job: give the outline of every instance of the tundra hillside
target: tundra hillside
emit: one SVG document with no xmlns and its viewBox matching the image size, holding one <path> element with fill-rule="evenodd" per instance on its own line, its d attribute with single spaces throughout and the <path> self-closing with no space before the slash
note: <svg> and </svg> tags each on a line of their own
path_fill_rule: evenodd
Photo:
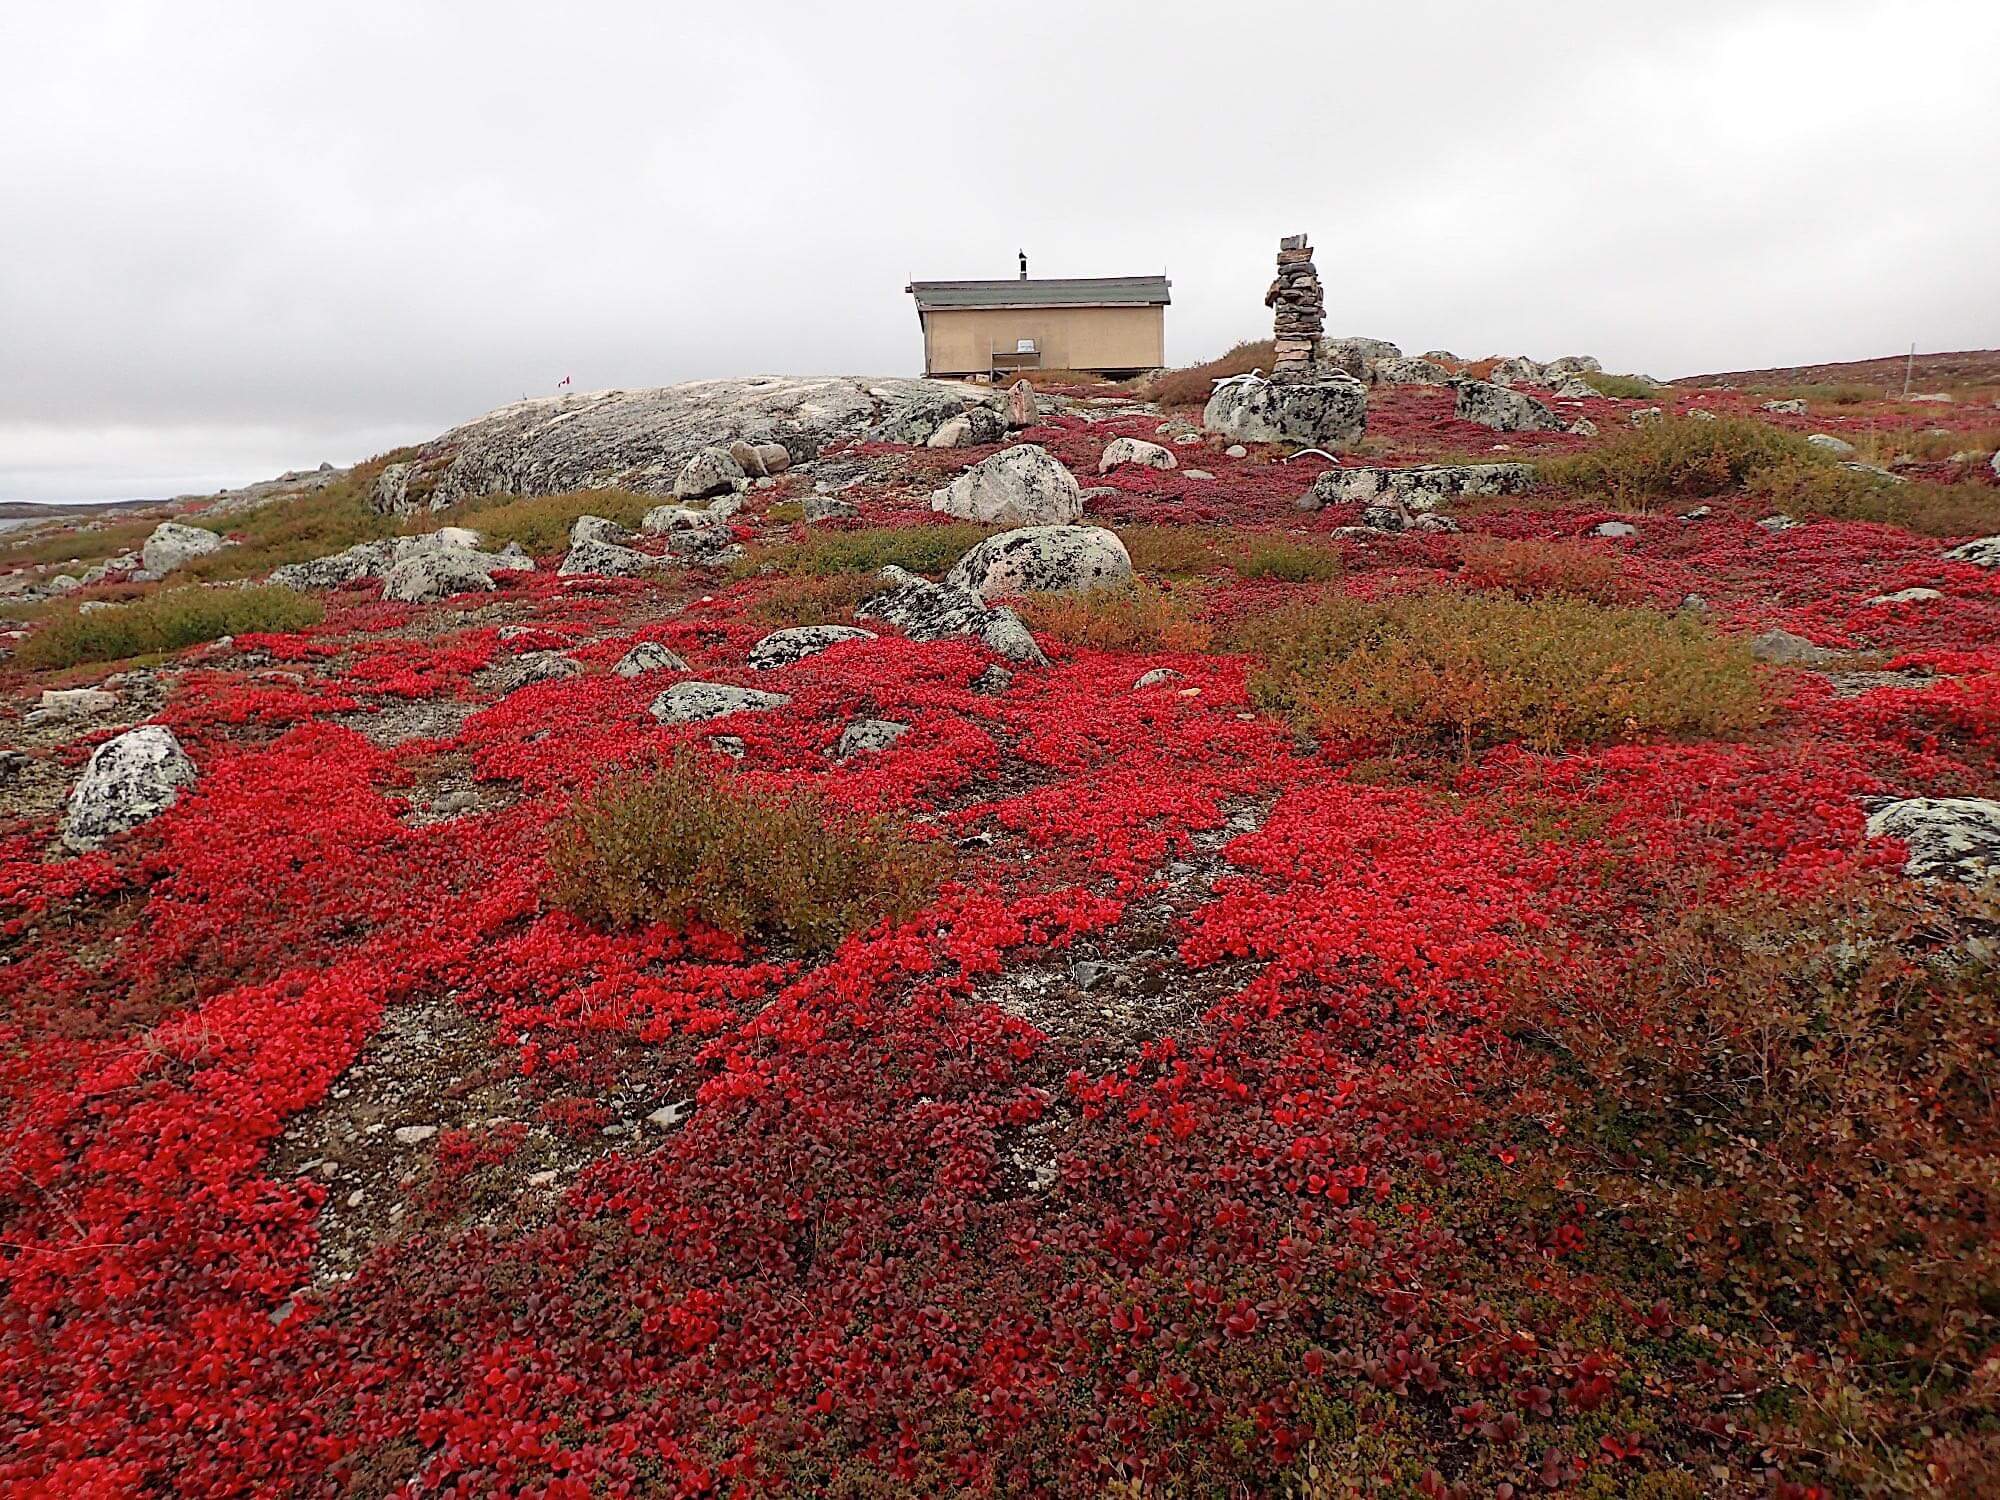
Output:
<svg viewBox="0 0 2000 1500">
<path fill-rule="evenodd" d="M 1579 358 L 1461 360 L 1356 338 L 1287 351 L 1286 385 L 1263 350 L 1127 387 L 768 378 L 521 402 L 409 450 L 200 501 L 37 524 L 4 536 L 0 899 L 0 1488 L 24 1496 L 795 1495 L 1941 1497 L 2000 1492 L 2000 976 L 2000 416 L 1988 391 L 1942 399 L 1668 386 Z M 1252 436 L 1291 421 L 1330 424 L 1325 442 Z"/>
</svg>

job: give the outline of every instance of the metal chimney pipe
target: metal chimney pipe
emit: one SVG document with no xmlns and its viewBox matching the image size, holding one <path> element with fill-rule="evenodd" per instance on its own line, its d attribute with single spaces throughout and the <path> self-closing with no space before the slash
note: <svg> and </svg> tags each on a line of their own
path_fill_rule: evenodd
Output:
<svg viewBox="0 0 2000 1500">
<path fill-rule="evenodd" d="M 1027 258 L 1024 251 L 1017 251 L 1019 258 L 1019 278 L 1024 281 L 1028 279 L 1028 265 Z"/>
</svg>

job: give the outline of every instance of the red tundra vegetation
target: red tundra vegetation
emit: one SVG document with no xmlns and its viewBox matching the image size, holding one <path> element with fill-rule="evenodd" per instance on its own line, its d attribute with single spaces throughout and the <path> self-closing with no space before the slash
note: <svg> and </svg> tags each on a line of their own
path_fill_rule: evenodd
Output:
<svg viewBox="0 0 2000 1500">
<path fill-rule="evenodd" d="M 44 747 L 0 834 L 0 1488 L 17 1495 L 885 1495 L 1976 1496 L 2000 1488 L 2000 1188 L 1994 890 L 1904 879 L 1905 845 L 1864 835 L 1871 798 L 1994 796 L 2000 769 L 2000 571 L 1943 558 L 1950 541 L 1869 519 L 1768 528 L 1748 470 L 1705 459 L 1699 486 L 1570 460 L 1561 486 L 1462 515 L 1468 535 L 1354 533 L 1355 508 L 1293 509 L 1323 460 L 1209 449 L 1185 470 L 1117 469 L 1092 518 L 1131 535 L 1141 577 L 1129 589 L 1025 605 L 1051 661 L 992 691 L 984 646 L 879 632 L 759 674 L 746 653 L 774 625 L 844 619 L 885 560 L 935 573 L 978 535 L 939 535 L 922 492 L 983 451 L 910 452 L 911 483 L 862 488 L 858 518 L 804 525 L 795 475 L 736 519 L 749 565 L 634 580 L 501 573 L 499 591 L 411 607 L 363 585 L 322 594 L 325 618 L 150 657 L 133 677 L 200 769 L 170 810 L 94 853 L 55 850 L 58 792 L 108 727 Z M 1400 460 L 1492 447 L 1437 390 L 1382 393 L 1370 425 Z M 663 727 L 647 704 L 678 677 L 784 688 L 782 707 Z M 1159 417 L 1057 417 L 1029 434 L 1083 472 L 1113 435 L 1151 435 Z M 583 670 L 502 692 L 495 671 L 526 651 L 562 651 Z M 1779 629 L 1826 649 L 1808 665 L 1763 665 L 1745 642 Z M 865 717 L 908 727 L 876 753 L 836 755 L 844 725 Z M 6 669 L 9 693 L 95 679 L 29 657 Z M 644 641 L 684 657 L 692 674 L 610 671 Z"/>
</svg>

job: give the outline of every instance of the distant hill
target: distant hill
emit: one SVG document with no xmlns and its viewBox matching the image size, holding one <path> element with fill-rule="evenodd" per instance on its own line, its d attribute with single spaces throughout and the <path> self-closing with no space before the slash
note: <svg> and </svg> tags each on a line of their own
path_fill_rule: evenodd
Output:
<svg viewBox="0 0 2000 1500">
<path fill-rule="evenodd" d="M 1893 394 L 1901 391 L 1910 359 L 1905 353 L 1873 359 L 1687 376 L 1671 382 L 1686 387 L 1874 384 Z M 1917 354 L 1911 381 L 1911 391 L 1936 391 L 1957 386 L 2000 385 L 2000 348 L 1946 353 Z"/>
<path fill-rule="evenodd" d="M 0 519 L 57 519 L 93 513 L 139 508 L 162 504 L 158 499 L 133 499 L 112 501 L 62 503 L 56 502 L 0 501 Z"/>
</svg>

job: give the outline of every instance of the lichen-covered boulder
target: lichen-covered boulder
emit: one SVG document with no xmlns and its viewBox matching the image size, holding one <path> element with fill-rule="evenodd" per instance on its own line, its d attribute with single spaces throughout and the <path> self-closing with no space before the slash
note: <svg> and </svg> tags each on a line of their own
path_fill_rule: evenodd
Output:
<svg viewBox="0 0 2000 1500">
<path fill-rule="evenodd" d="M 1368 504 L 1391 496 L 1413 512 L 1443 508 L 1458 498 L 1517 495 L 1525 493 L 1534 483 L 1534 468 L 1521 462 L 1461 465 L 1422 465 L 1406 467 L 1365 466 L 1327 470 L 1316 477 L 1297 507 L 1308 510 L 1344 503 Z"/>
<path fill-rule="evenodd" d="M 690 670 L 686 661 L 669 648 L 657 642 L 642 642 L 629 649 L 613 667 L 614 675 L 625 678 L 633 678 L 650 672 L 663 670 L 682 671 Z"/>
<path fill-rule="evenodd" d="M 1366 432 L 1367 390 L 1360 380 L 1335 370 L 1312 380 L 1279 383 L 1245 380 L 1218 383 L 1205 408 L 1203 421 L 1206 428 L 1240 442 L 1286 443 L 1321 448 L 1358 441 Z"/>
<path fill-rule="evenodd" d="M 1427 359 L 1412 357 L 1375 359 L 1368 368 L 1370 378 L 1377 384 L 1396 385 L 1443 386 L 1451 379 L 1450 372 L 1442 366 Z"/>
<path fill-rule="evenodd" d="M 740 712 L 766 711 L 791 702 L 789 695 L 702 681 L 685 681 L 667 688 L 652 701 L 648 711 L 663 724 L 681 724 L 707 721 Z"/>
<path fill-rule="evenodd" d="M 1527 384 L 1542 386 L 1547 383 L 1547 377 L 1542 366 L 1527 358 L 1518 356 L 1502 359 L 1496 363 L 1487 376 L 1487 382 L 1502 387 L 1510 387 Z"/>
<path fill-rule="evenodd" d="M 157 816 L 176 801 L 181 790 L 196 782 L 196 768 L 168 727 L 147 724 L 110 739 L 95 749 L 69 799 L 61 842 L 71 851 L 84 852 L 100 848 L 106 841 Z"/>
<path fill-rule="evenodd" d="M 1543 402 L 1491 382 L 1455 380 L 1454 413 L 1461 420 L 1474 422 L 1500 432 L 1561 431 L 1564 425 L 1560 417 Z"/>
<path fill-rule="evenodd" d="M 651 555 L 630 547 L 607 541 L 579 540 L 574 542 L 558 569 L 558 576 L 641 577 L 670 564 L 670 559 Z"/>
<path fill-rule="evenodd" d="M 1581 376 L 1603 372 L 1603 366 L 1596 357 L 1587 356 L 1562 356 L 1542 367 L 1544 374 L 1551 379 L 1574 375 Z"/>
<path fill-rule="evenodd" d="M 1868 838 L 1895 837 L 1909 848 L 1904 873 L 1921 879 L 1950 879 L 1975 885 L 2000 874 L 2000 801 L 1971 798 L 1913 798 L 1891 802 L 1870 814 L 1865 829 Z"/>
<path fill-rule="evenodd" d="M 417 507 L 416 502 L 409 494 L 409 483 L 418 471 L 418 464 L 405 462 L 387 464 L 378 475 L 370 496 L 370 507 L 378 514 L 392 515 L 413 513 Z"/>
<path fill-rule="evenodd" d="M 1805 440 L 1808 445 L 1817 451 L 1838 459 L 1851 458 L 1857 450 L 1854 445 L 1834 435 L 1823 433 L 1815 433 L 1808 436 Z"/>
<path fill-rule="evenodd" d="M 679 499 L 699 499 L 732 492 L 741 487 L 745 479 L 744 470 L 724 447 L 707 447 L 699 450 L 689 457 L 676 476 L 672 492 Z"/>
<path fill-rule="evenodd" d="M 859 627 L 832 624 L 784 628 L 768 633 L 752 646 L 749 655 L 751 667 L 763 670 L 789 665 L 826 650 L 845 641 L 877 638 L 873 632 Z"/>
<path fill-rule="evenodd" d="M 1017 429 L 1031 427 L 1039 421 L 1039 402 L 1032 384 L 1025 377 L 1017 380 L 1009 389 L 1007 399 L 1006 420 L 1008 427 Z"/>
<path fill-rule="evenodd" d="M 1037 526 L 1074 522 L 1083 512 L 1082 492 L 1074 475 L 1043 448 L 1031 443 L 1007 448 L 973 466 L 931 496 L 931 509 L 957 518 L 1002 526 Z"/>
<path fill-rule="evenodd" d="M 597 542 L 622 545 L 630 541 L 631 534 L 626 528 L 607 518 L 589 514 L 577 516 L 569 532 L 569 540 L 573 546 L 585 542 Z"/>
<path fill-rule="evenodd" d="M 1761 409 L 1771 413 L 1805 415 L 1808 409 L 1806 401 L 1802 399 L 1787 399 L 1785 400 L 1775 400 L 1763 403 Z"/>
<path fill-rule="evenodd" d="M 532 569 L 531 561 L 459 547 L 439 547 L 407 554 L 382 572 L 383 586 L 381 597 L 386 601 L 413 603 L 433 602 L 457 593 L 493 590 L 495 573 Z"/>
<path fill-rule="evenodd" d="M 999 412 L 982 405 L 974 405 L 942 422 L 925 442 L 927 447 L 942 449 L 981 446 L 1003 441 L 1006 436 L 1007 426 L 1005 419 Z"/>
<path fill-rule="evenodd" d="M 1108 444 L 1100 458 L 1098 469 L 1099 474 L 1108 473 L 1121 466 L 1130 465 L 1159 469 L 1175 469 L 1178 462 L 1173 452 L 1164 446 L 1133 437 L 1119 437 Z"/>
<path fill-rule="evenodd" d="M 476 551 L 480 538 L 476 532 L 461 527 L 445 527 L 433 532 L 356 544 L 339 553 L 302 563 L 284 565 L 272 572 L 269 582 L 299 589 L 337 587 L 363 579 L 383 577 L 395 564 L 409 558 L 445 550 Z M 494 559 L 494 569 L 532 570 L 533 563 L 514 543 L 498 554 L 481 554 Z"/>
<path fill-rule="evenodd" d="M 774 442 L 755 442 L 739 439 L 727 445 L 727 450 L 746 476 L 754 478 L 768 478 L 784 472 L 790 467 L 790 452 L 783 444 Z"/>
<path fill-rule="evenodd" d="M 583 674 L 583 666 L 560 650 L 526 652 L 499 663 L 482 676 L 482 684 L 503 696 L 536 683 L 573 678 Z"/>
<path fill-rule="evenodd" d="M 878 573 L 886 589 L 855 607 L 856 618 L 881 621 L 898 627 L 907 638 L 921 642 L 957 637 L 975 637 L 997 654 L 1015 662 L 1030 665 L 1046 665 L 1046 658 L 1025 626 L 1011 610 L 989 606 L 981 594 L 970 588 L 946 583 L 932 583 L 891 564 Z"/>
<path fill-rule="evenodd" d="M 155 575 L 163 575 L 199 557 L 215 552 L 228 545 L 222 537 L 211 531 L 171 521 L 159 523 L 143 544 L 141 557 L 144 570 Z"/>
<path fill-rule="evenodd" d="M 977 543 L 952 567 L 943 580 L 947 586 L 967 589 L 986 599 L 1027 593 L 1080 592 L 1127 582 L 1133 573 L 1130 557 L 1116 533 L 1099 527 L 1047 526 L 1019 528 L 999 533 Z"/>
</svg>

